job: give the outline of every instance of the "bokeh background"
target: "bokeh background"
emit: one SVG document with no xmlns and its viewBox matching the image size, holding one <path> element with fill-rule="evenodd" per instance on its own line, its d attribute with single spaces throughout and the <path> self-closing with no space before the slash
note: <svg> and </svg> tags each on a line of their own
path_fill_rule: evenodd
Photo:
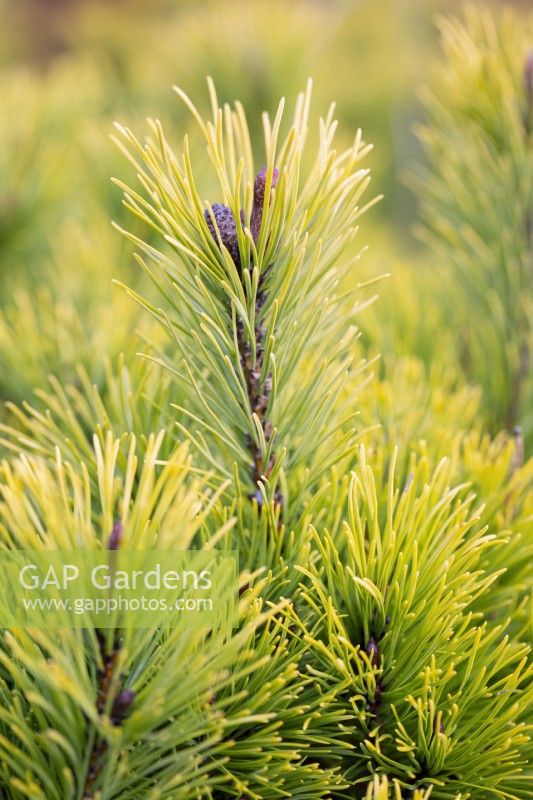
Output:
<svg viewBox="0 0 533 800">
<path fill-rule="evenodd" d="M 371 163 L 376 191 L 385 195 L 373 218 L 393 225 L 397 245 L 412 244 L 408 228 L 414 217 L 413 198 L 402 184 L 401 173 L 417 149 L 411 126 L 420 114 L 416 87 L 424 80 L 437 48 L 436 15 L 462 6 L 452 0 L 234 0 L 228 2 L 111 0 L 99 4 L 88 0 L 3 0 L 0 52 L 4 101 L 2 117 L 4 126 L 12 126 L 13 139 L 19 134 L 12 115 L 19 117 L 20 135 L 36 134 L 34 146 L 49 161 L 51 147 L 68 174 L 67 187 L 59 187 L 59 175 L 54 175 L 56 193 L 68 191 L 70 201 L 83 202 L 73 181 L 82 176 L 105 192 L 115 156 L 104 139 L 114 118 L 137 126 L 147 115 L 156 116 L 175 129 L 178 140 L 189 120 L 170 90 L 177 83 L 202 107 L 207 108 L 206 75 L 214 76 L 221 101 L 241 100 L 248 112 L 251 130 L 259 143 L 262 111 L 275 112 L 280 96 L 286 96 L 289 107 L 309 76 L 313 78 L 316 114 L 335 101 L 343 135 L 350 138 L 358 126 L 376 147 Z M 27 178 L 33 185 L 44 182 L 43 168 L 35 155 L 35 161 L 24 163 Z M 78 156 L 77 164 L 67 164 L 67 155 Z M 97 152 L 97 138 L 104 153 Z"/>
<path fill-rule="evenodd" d="M 146 116 L 159 117 L 176 148 L 192 126 L 189 116 L 170 88 L 177 83 L 207 112 L 206 75 L 214 77 L 222 101 L 241 100 L 246 108 L 257 153 L 261 153 L 261 111 L 275 112 L 280 96 L 286 96 L 289 107 L 309 76 L 314 80 L 314 114 L 325 113 L 330 102 L 336 101 L 341 143 L 350 140 L 359 126 L 375 147 L 370 159 L 373 192 L 384 197 L 364 219 L 357 246 L 370 245 L 353 279 L 362 282 L 388 272 L 391 276 L 371 288 L 381 299 L 361 316 L 361 346 L 368 357 L 383 354 L 377 373 L 391 382 L 386 390 L 381 383 L 381 407 L 368 412 L 369 417 L 388 415 L 388 428 L 401 439 L 416 405 L 421 410 L 408 435 L 418 434 L 427 403 L 438 414 L 440 394 L 458 396 L 456 412 L 442 411 L 467 425 L 477 412 L 477 390 L 459 375 L 453 331 L 446 324 L 437 295 L 446 289 L 435 279 L 434 256 L 419 243 L 415 233 L 419 211 L 407 177 L 423 157 L 412 129 L 423 115 L 417 91 L 429 77 L 439 51 L 436 15 L 462 12 L 462 4 L 451 0 L 187 0 L 118 0 L 98 3 L 87 0 L 1 0 L 0 15 L 0 400 L 25 401 L 55 373 L 62 382 L 79 381 L 78 363 L 96 384 L 105 382 L 106 358 L 112 364 L 122 352 L 129 358 L 139 349 L 139 338 L 154 336 L 148 319 L 112 280 L 135 286 L 143 280 L 134 263 L 131 248 L 110 225 L 124 220 L 119 191 L 109 178 L 126 176 L 128 167 L 109 137 L 116 119 L 142 134 Z M 432 372 L 438 372 L 439 386 L 432 389 Z"/>
</svg>

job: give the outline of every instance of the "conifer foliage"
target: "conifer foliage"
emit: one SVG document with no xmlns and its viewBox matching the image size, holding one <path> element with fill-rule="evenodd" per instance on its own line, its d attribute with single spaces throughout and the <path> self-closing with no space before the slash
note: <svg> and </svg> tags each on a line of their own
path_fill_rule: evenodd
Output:
<svg viewBox="0 0 533 800">
<path fill-rule="evenodd" d="M 531 16 L 517 17 L 509 9 L 497 15 L 469 7 L 464 23 L 457 19 L 441 19 L 440 26 L 444 59 L 433 71 L 431 82 L 422 94 L 428 117 L 418 132 L 428 160 L 416 183 L 424 225 L 421 233 L 443 264 L 443 279 L 452 278 L 451 291 L 438 297 L 451 324 L 457 329 L 459 358 L 469 378 L 483 388 L 486 411 L 493 429 L 522 427 L 530 447 L 533 428 L 532 308 L 533 284 L 533 51 L 531 47 L 533 31 Z"/>
<path fill-rule="evenodd" d="M 334 108 L 313 123 L 310 85 L 299 97 L 288 123 L 282 101 L 274 118 L 263 115 L 263 148 L 254 150 L 242 105 L 220 105 L 210 80 L 211 115 L 206 121 L 187 95 L 177 89 L 197 127 L 174 149 L 159 121 L 150 121 L 146 141 L 119 124 L 117 142 L 136 172 L 136 181 L 117 180 L 133 223 L 121 232 L 136 246 L 138 264 L 149 280 L 126 290 L 166 333 L 148 336 L 144 356 L 107 362 L 99 387 L 80 366 L 76 383 L 65 387 L 54 377 L 32 405 L 9 407 L 10 423 L 0 425 L 0 545 L 2 549 L 192 550 L 222 547 L 240 550 L 238 618 L 234 629 L 173 627 L 99 630 L 5 630 L 0 637 L 0 796 L 10 800 L 251 800 L 364 798 L 370 800 L 520 800 L 533 797 L 531 762 L 533 667 L 530 656 L 533 516 L 532 462 L 525 459 L 522 439 L 460 432 L 431 438 L 446 413 L 441 395 L 430 391 L 432 407 L 402 435 L 401 451 L 392 440 L 401 423 L 385 418 L 397 376 L 374 386 L 357 342 L 357 317 L 365 303 L 358 279 L 357 219 L 375 200 L 367 200 L 369 147 L 358 130 L 349 148 L 337 150 Z M 471 405 L 478 395 L 466 390 L 448 399 L 455 423 L 465 396 Z M 458 42 L 475 34 L 453 27 Z M 438 144 L 454 160 L 447 140 Z"/>
<path fill-rule="evenodd" d="M 178 409 L 183 418 L 182 430 L 194 442 L 206 465 L 222 478 L 232 477 L 234 463 L 243 493 L 253 494 L 258 506 L 275 499 L 276 515 L 289 520 L 293 507 L 293 496 L 313 487 L 353 440 L 353 426 L 336 399 L 355 374 L 352 344 L 356 331 L 354 317 L 358 303 L 353 289 L 342 291 L 341 279 L 350 272 L 353 259 L 345 253 L 356 232 L 356 220 L 365 209 L 358 204 L 370 178 L 360 163 L 369 150 L 358 131 L 352 146 L 339 154 L 332 148 L 336 126 L 333 107 L 319 125 L 317 151 L 310 168 L 304 169 L 311 87 L 299 97 L 288 134 L 281 140 L 283 102 L 273 122 L 264 115 L 264 167 L 254 166 L 246 120 L 241 106 L 220 108 L 211 82 L 212 119 L 205 123 L 189 99 L 177 90 L 197 120 L 216 179 L 216 202 L 202 198 L 195 179 L 186 138 L 182 157 L 174 155 L 158 122 L 150 122 L 151 136 L 143 146 L 129 130 L 118 127 L 144 191 L 140 193 L 123 184 L 126 205 L 160 236 L 158 246 L 129 235 L 150 259 L 139 261 L 149 271 L 166 302 L 164 307 L 147 306 L 174 336 L 174 353 L 163 361 L 176 373 L 184 398 Z"/>
</svg>

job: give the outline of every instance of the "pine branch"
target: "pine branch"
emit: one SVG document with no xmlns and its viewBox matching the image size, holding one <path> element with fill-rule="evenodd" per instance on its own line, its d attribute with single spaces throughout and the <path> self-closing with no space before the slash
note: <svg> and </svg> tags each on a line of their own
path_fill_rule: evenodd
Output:
<svg viewBox="0 0 533 800">
<path fill-rule="evenodd" d="M 335 126 L 332 109 L 320 123 L 318 155 L 304 179 L 301 166 L 307 134 L 310 90 L 298 98 L 292 127 L 281 142 L 283 101 L 273 122 L 264 114 L 266 166 L 255 176 L 246 120 L 241 106 L 219 108 L 214 88 L 210 83 L 213 119 L 205 123 L 189 99 L 178 90 L 204 136 L 222 202 L 203 202 L 194 181 L 187 137 L 181 158 L 173 153 L 158 122 L 150 122 L 152 138 L 143 146 L 129 130 L 118 127 L 125 144 L 119 143 L 136 169 L 142 186 L 140 194 L 123 184 L 125 206 L 159 236 L 159 247 L 125 233 L 148 257 L 148 262 L 138 259 L 161 292 L 166 306 L 159 308 L 136 296 L 171 334 L 176 354 L 170 359 L 162 354 L 160 360 L 172 370 L 184 399 L 178 410 L 191 422 L 179 427 L 193 441 L 204 463 L 220 477 L 231 477 L 236 462 L 240 480 L 259 508 L 265 503 L 288 525 L 292 514 L 290 495 L 303 484 L 311 490 L 326 470 L 353 449 L 354 436 L 338 398 L 343 387 L 357 380 L 357 367 L 353 365 L 354 314 L 359 310 L 352 291 L 341 295 L 337 289 L 353 263 L 344 256 L 356 231 L 354 221 L 364 210 L 357 203 L 368 182 L 368 172 L 357 165 L 369 149 L 357 134 L 353 147 L 337 156 L 332 147 Z"/>
<path fill-rule="evenodd" d="M 519 787 L 531 747 L 523 712 L 533 700 L 530 648 L 505 634 L 509 622 L 492 626 L 482 621 L 476 607 L 480 598 L 490 603 L 491 589 L 498 579 L 498 570 L 491 571 L 489 553 L 505 551 L 506 535 L 488 534 L 466 486 L 449 489 L 449 464 L 442 462 L 427 483 L 423 464 L 414 465 L 410 482 L 399 491 L 395 479 L 395 457 L 381 491 L 362 451 L 361 463 L 348 490 L 348 511 L 343 529 L 335 539 L 329 531 L 314 534 L 320 556 L 307 574 L 314 588 L 303 588 L 297 600 L 299 612 L 292 617 L 314 656 L 310 663 L 311 672 L 328 676 L 331 683 L 350 681 L 340 697 L 354 721 L 345 727 L 345 737 L 357 747 L 346 773 L 355 784 L 366 780 L 361 774 L 361 758 L 367 760 L 367 771 L 390 774 L 397 782 L 397 793 L 402 786 L 443 800 L 480 786 L 498 796 L 520 797 Z"/>
<path fill-rule="evenodd" d="M 264 287 L 271 264 L 259 278 L 255 301 L 253 338 L 248 342 L 244 323 L 241 318 L 237 320 L 237 347 L 252 418 L 258 421 L 262 431 L 262 440 L 268 445 L 272 436 L 273 425 L 265 417 L 272 391 L 272 372 L 266 368 L 265 359 L 267 326 L 263 311 L 267 300 L 267 291 Z M 246 283 L 244 279 L 239 248 L 236 222 L 230 209 L 217 203 L 211 211 L 207 210 L 204 215 L 213 238 L 228 250 L 239 273 L 244 290 Z M 270 177 L 266 167 L 256 175 L 254 183 L 254 196 L 250 222 L 250 232 L 256 247 L 261 229 L 267 180 L 270 186 L 270 192 L 275 188 L 279 173 L 275 169 Z M 253 461 L 251 476 L 254 485 L 260 487 L 263 477 L 268 481 L 275 463 L 275 455 L 271 454 L 268 464 L 264 464 L 262 449 L 254 443 L 250 435 L 247 440 Z M 283 503 L 281 493 L 278 488 L 274 496 L 274 504 L 279 509 Z M 252 494 L 260 508 L 263 503 L 263 496 L 259 488 Z M 250 286 L 254 278 L 253 259 L 250 264 L 248 282 Z M 244 210 L 240 210 L 241 223 L 244 219 Z"/>
<path fill-rule="evenodd" d="M 493 430 L 521 425 L 529 448 L 533 383 L 531 379 L 533 270 L 530 231 L 532 185 L 531 88 L 529 45 L 532 15 L 518 16 L 509 9 L 499 12 L 469 7 L 463 21 L 448 18 L 440 21 L 444 62 L 433 71 L 432 79 L 423 96 L 428 121 L 417 130 L 427 158 L 426 166 L 413 182 L 420 199 L 423 227 L 419 233 L 439 257 L 441 279 L 448 287 L 446 292 L 438 292 L 445 319 L 457 330 L 458 354 L 467 377 L 482 386 L 486 414 Z"/>
</svg>

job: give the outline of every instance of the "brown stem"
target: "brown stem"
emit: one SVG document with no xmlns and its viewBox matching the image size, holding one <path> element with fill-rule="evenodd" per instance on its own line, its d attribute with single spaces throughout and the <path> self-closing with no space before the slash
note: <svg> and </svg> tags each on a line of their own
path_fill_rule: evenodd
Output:
<svg viewBox="0 0 533 800">
<path fill-rule="evenodd" d="M 101 665 L 97 671 L 97 683 L 96 709 L 100 718 L 104 715 L 109 705 L 113 683 L 117 670 L 117 665 L 121 649 L 120 639 L 118 630 L 114 632 L 111 651 L 108 650 L 107 638 L 103 630 L 97 630 L 96 635 L 99 647 Z M 96 733 L 88 765 L 82 797 L 87 800 L 93 797 L 94 787 L 102 771 L 105 761 L 104 757 L 108 747 L 108 742 Z M 122 690 L 117 694 L 112 705 L 110 715 L 111 722 L 115 725 L 120 725 L 127 715 L 135 697 L 134 691 Z M 111 560 L 121 544 L 123 531 L 121 522 L 115 522 L 107 546 Z"/>
<path fill-rule="evenodd" d="M 96 702 L 96 707 L 99 717 L 103 715 L 109 699 L 111 686 L 120 649 L 116 638 L 111 653 L 107 653 L 105 636 L 101 631 L 97 631 L 97 637 L 99 642 L 102 667 L 97 670 L 98 686 Z M 93 794 L 93 788 L 103 768 L 103 757 L 108 747 L 108 743 L 97 735 L 89 759 L 89 763 L 83 793 L 83 799 L 91 798 Z"/>
<path fill-rule="evenodd" d="M 381 669 L 381 654 L 379 646 L 379 641 L 373 636 L 371 636 L 367 644 L 365 649 L 370 661 L 371 667 L 377 670 Z M 379 713 L 382 700 L 383 684 L 381 678 L 376 680 L 376 686 L 373 699 L 367 703 L 366 710 L 375 718 L 379 721 Z"/>
<path fill-rule="evenodd" d="M 269 372 L 263 382 L 260 376 L 264 366 L 266 326 L 263 314 L 263 310 L 266 299 L 266 293 L 262 287 L 264 275 L 260 281 L 256 298 L 255 315 L 257 322 L 254 333 L 255 337 L 255 364 L 253 360 L 252 346 L 246 338 L 244 323 L 239 319 L 238 328 L 238 341 L 239 353 L 251 412 L 258 417 L 266 442 L 270 440 L 272 433 L 272 423 L 265 417 L 272 389 L 272 376 Z M 271 456 L 268 464 L 264 464 L 260 447 L 256 446 L 252 437 L 248 437 L 247 443 L 252 455 L 252 466 L 251 475 L 254 485 L 259 484 L 264 477 L 268 479 L 275 464 L 275 455 Z M 258 487 L 251 497 L 256 500 L 260 507 L 263 502 L 263 497 Z M 282 497 L 280 492 L 276 490 L 275 503 L 278 508 L 282 508 Z"/>
</svg>

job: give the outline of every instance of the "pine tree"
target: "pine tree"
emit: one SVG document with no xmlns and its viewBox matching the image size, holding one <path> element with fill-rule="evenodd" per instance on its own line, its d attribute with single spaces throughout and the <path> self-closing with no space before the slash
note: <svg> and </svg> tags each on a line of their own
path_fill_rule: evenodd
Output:
<svg viewBox="0 0 533 800">
<path fill-rule="evenodd" d="M 360 164 L 369 149 L 358 132 L 352 147 L 336 152 L 334 109 L 310 131 L 310 88 L 298 98 L 292 122 L 284 128 L 282 103 L 273 121 L 264 115 L 264 153 L 255 161 L 243 107 L 220 107 L 211 82 L 212 119 L 205 121 L 185 94 L 178 92 L 195 119 L 208 154 L 198 167 L 187 135 L 177 156 L 156 121 L 145 143 L 120 126 L 120 142 L 138 176 L 137 190 L 121 181 L 126 205 L 146 233 L 124 232 L 139 250 L 138 262 L 158 293 L 158 300 L 143 284 L 127 290 L 168 334 L 146 342 L 146 361 L 111 361 L 99 388 L 82 368 L 76 385 L 64 386 L 54 378 L 33 406 L 10 407 L 11 424 L 0 426 L 5 459 L 0 470 L 0 540 L 4 549 L 78 547 L 108 550 L 230 547 L 241 552 L 239 620 L 235 630 L 171 628 L 101 631 L 4 631 L 0 648 L 0 781 L 5 798 L 161 800 L 316 798 L 479 800 L 530 797 L 532 669 L 527 641 L 530 635 L 532 468 L 512 439 L 451 432 L 440 420 L 442 402 L 430 392 L 427 447 L 420 444 L 421 423 L 416 418 L 397 451 L 398 419 L 376 431 L 376 408 L 385 416 L 398 376 L 380 382 L 379 395 L 366 401 L 368 366 L 357 355 L 356 314 L 365 303 L 357 283 L 356 220 L 373 201 L 362 201 L 369 174 Z M 463 396 L 475 405 L 470 389 L 450 400 L 455 426 Z M 441 424 L 445 441 L 429 440 Z M 365 420 L 355 420 L 358 394 Z"/>
</svg>

